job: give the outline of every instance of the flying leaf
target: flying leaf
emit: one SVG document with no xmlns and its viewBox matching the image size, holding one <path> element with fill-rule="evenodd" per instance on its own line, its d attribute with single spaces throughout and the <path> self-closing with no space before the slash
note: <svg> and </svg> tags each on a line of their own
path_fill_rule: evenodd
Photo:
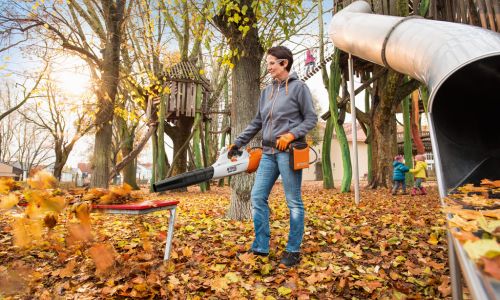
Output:
<svg viewBox="0 0 500 300">
<path fill-rule="evenodd" d="M 17 196 L 15 194 L 11 193 L 5 196 L 0 196 L 0 209 L 9 209 L 18 204 L 19 200 Z M 1 186 L 0 188 L 1 190 Z"/>
<path fill-rule="evenodd" d="M 83 224 L 69 224 L 68 227 L 68 234 L 66 238 L 66 241 L 68 245 L 74 245 L 79 244 L 82 242 L 86 242 L 92 239 L 92 234 L 90 228 L 90 227 L 82 225 Z"/>
<path fill-rule="evenodd" d="M 89 249 L 89 253 L 94 261 L 96 268 L 96 275 L 101 275 L 106 273 L 114 266 L 116 258 L 116 253 L 112 245 L 108 244 L 96 244 Z"/>
<path fill-rule="evenodd" d="M 52 212 L 48 212 L 50 213 L 47 213 L 43 220 L 44 221 L 44 225 L 49 228 L 49 230 L 56 226 L 58 218 L 56 214 Z"/>
<path fill-rule="evenodd" d="M 14 244 L 19 247 L 25 248 L 26 247 L 41 240 L 42 232 L 42 225 L 40 220 L 35 220 L 24 217 L 16 219 L 13 225 Z"/>
<path fill-rule="evenodd" d="M 18 188 L 18 184 L 11 178 L 0 177 L 0 194 L 6 194 L 13 190 Z"/>
<path fill-rule="evenodd" d="M 57 180 L 53 175 L 46 171 L 41 171 L 37 172 L 33 178 L 28 178 L 27 182 L 29 186 L 33 189 L 48 189 L 55 188 L 57 184 Z"/>
</svg>

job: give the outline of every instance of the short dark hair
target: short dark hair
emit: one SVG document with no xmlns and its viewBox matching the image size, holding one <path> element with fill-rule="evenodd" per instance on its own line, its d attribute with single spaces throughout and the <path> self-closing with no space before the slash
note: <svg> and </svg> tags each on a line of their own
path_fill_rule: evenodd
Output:
<svg viewBox="0 0 500 300">
<path fill-rule="evenodd" d="M 286 47 L 282 46 L 276 46 L 268 49 L 267 54 L 270 55 L 274 56 L 279 59 L 286 59 L 288 62 L 286 69 L 289 73 L 293 64 L 293 55 L 291 51 Z"/>
</svg>

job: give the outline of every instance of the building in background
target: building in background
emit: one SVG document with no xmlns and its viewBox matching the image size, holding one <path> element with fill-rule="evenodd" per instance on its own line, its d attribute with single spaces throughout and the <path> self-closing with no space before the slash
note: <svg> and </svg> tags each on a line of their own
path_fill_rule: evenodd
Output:
<svg viewBox="0 0 500 300">
<path fill-rule="evenodd" d="M 3 177 L 13 178 L 14 180 L 18 181 L 22 179 L 23 173 L 22 169 L 19 168 L 6 163 L 0 162 L 0 178 Z"/>
<path fill-rule="evenodd" d="M 368 145 L 365 144 L 366 136 L 358 123 L 357 130 L 358 162 L 360 180 L 366 180 L 368 173 Z M 332 138 L 332 143 L 330 152 L 330 156 L 332 164 L 333 181 L 341 181 L 343 174 L 342 158 L 340 152 L 340 145 L 335 133 Z M 317 161 L 308 168 L 303 170 L 303 180 L 307 181 L 314 180 L 322 180 L 321 160 L 322 144 L 322 139 L 317 145 L 312 147 L 318 155 Z M 343 125 L 349 145 L 351 158 L 351 162 L 353 162 L 352 137 L 352 127 L 351 123 L 344 123 Z M 325 122 L 319 123 L 320 129 L 320 136 L 324 137 Z M 314 158 L 314 153 L 309 157 L 312 161 Z"/>
</svg>

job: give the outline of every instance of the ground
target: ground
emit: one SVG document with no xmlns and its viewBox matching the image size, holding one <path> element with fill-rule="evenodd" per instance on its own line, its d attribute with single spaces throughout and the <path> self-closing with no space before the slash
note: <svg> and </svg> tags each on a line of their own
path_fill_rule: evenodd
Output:
<svg viewBox="0 0 500 300">
<path fill-rule="evenodd" d="M 91 234 L 83 242 L 67 231 L 80 221 L 65 210 L 59 215 L 57 224 L 51 231 L 44 227 L 41 234 L 44 240 L 21 247 L 14 245 L 15 219 L 25 212 L 19 207 L 2 213 L 0 220 L 0 298 L 81 299 L 109 298 L 230 299 L 451 299 L 444 215 L 441 211 L 437 190 L 431 186 L 428 196 L 390 195 L 388 190 L 361 190 L 361 206 L 355 206 L 352 194 L 342 194 L 335 190 L 323 190 L 320 182 L 305 182 L 303 190 L 303 198 L 306 209 L 306 228 L 302 249 L 302 261 L 297 268 L 286 269 L 277 265 L 286 244 L 288 228 L 288 214 L 281 185 L 276 185 L 270 198 L 271 214 L 271 252 L 268 258 L 256 257 L 247 253 L 253 238 L 252 221 L 232 221 L 223 217 L 229 205 L 230 189 L 212 186 L 208 193 L 200 193 L 198 187 L 192 187 L 185 193 L 150 194 L 144 191 L 135 193 L 136 197 L 154 199 L 160 198 L 179 200 L 172 255 L 168 262 L 162 262 L 168 212 L 158 212 L 140 217 L 91 213 Z"/>
</svg>

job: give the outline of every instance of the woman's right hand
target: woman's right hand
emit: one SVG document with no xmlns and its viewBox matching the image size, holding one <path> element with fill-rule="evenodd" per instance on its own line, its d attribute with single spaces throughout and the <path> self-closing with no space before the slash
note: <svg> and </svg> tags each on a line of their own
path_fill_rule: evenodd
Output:
<svg viewBox="0 0 500 300">
<path fill-rule="evenodd" d="M 235 156 L 240 156 L 242 153 L 243 152 L 239 150 L 239 147 L 234 144 L 230 144 L 228 147 L 229 151 L 228 152 L 228 158 L 230 159 Z"/>
</svg>

